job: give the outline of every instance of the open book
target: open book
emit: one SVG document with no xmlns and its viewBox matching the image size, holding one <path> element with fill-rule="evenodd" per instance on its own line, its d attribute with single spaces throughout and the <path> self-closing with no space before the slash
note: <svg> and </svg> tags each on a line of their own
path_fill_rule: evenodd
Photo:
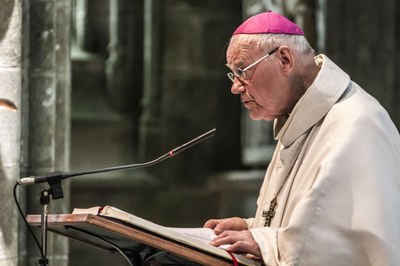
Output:
<svg viewBox="0 0 400 266">
<path fill-rule="evenodd" d="M 181 234 L 205 243 L 208 244 L 217 236 L 212 229 L 206 228 L 186 228 L 168 227 L 164 227 L 148 221 L 142 218 L 133 215 L 129 213 L 112 206 L 108 206 L 101 207 L 93 207 L 86 209 L 75 208 L 71 214 L 79 214 L 88 213 L 108 217 L 120 220 L 132 224 L 141 226 L 145 228 L 150 228 L 153 230 L 169 230 L 176 233 Z"/>
<path fill-rule="evenodd" d="M 184 228 L 168 227 L 162 226 L 139 217 L 109 205 L 102 207 L 96 207 L 81 209 L 83 208 L 75 208 L 71 214 L 92 214 L 125 222 L 134 226 L 154 233 L 175 241 L 186 244 L 191 246 L 222 257 L 230 258 L 230 256 L 227 252 L 223 250 L 224 246 L 217 248 L 209 244 L 216 236 L 213 230 L 208 228 Z M 235 254 L 237 261 L 242 265 L 261 265 L 261 262 L 239 255 Z"/>
</svg>

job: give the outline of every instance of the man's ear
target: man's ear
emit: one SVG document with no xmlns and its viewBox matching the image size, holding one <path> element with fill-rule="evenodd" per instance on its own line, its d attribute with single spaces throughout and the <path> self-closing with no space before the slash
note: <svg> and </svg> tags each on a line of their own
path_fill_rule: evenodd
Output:
<svg viewBox="0 0 400 266">
<path fill-rule="evenodd" d="M 293 55 L 291 50 L 286 46 L 282 46 L 278 49 L 277 53 L 277 57 L 279 58 L 281 65 L 283 71 L 286 72 L 291 70 L 293 66 Z"/>
</svg>

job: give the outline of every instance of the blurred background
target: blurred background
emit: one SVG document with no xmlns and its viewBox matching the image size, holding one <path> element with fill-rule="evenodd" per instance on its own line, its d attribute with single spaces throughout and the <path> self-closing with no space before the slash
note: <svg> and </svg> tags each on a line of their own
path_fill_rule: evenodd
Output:
<svg viewBox="0 0 400 266">
<path fill-rule="evenodd" d="M 242 21 L 253 14 L 269 10 L 281 13 L 300 25 L 317 53 L 324 53 L 351 75 L 352 79 L 380 101 L 390 114 L 396 125 L 400 126 L 399 55 L 396 49 L 400 41 L 400 4 L 395 0 L 376 1 L 312 0 L 207 0 L 199 1 L 177 0 L 24 0 L 0 0 L 0 97 L 11 99 L 18 108 L 17 112 L 0 111 L 1 196 L 4 203 L 0 210 L 17 222 L 10 224 L 9 218 L 0 218 L 0 225 L 3 233 L 0 265 L 37 265 L 38 252 L 20 221 L 10 196 L 10 189 L 17 178 L 30 175 L 42 175 L 56 170 L 76 172 L 149 161 L 213 128 L 218 129 L 215 136 L 170 159 L 149 168 L 76 177 L 63 181 L 64 199 L 51 200 L 50 213 L 69 213 L 75 208 L 111 205 L 164 226 L 201 227 L 207 219 L 231 216 L 248 217 L 254 215 L 259 188 L 275 144 L 272 136 L 271 123 L 250 121 L 237 96 L 230 94 L 231 83 L 226 76 L 225 53 L 230 36 Z M 121 257 L 63 237 L 49 234 L 49 257 L 52 265 L 127 265 Z M 22 188 L 18 194 L 26 213 L 40 213 L 41 207 L 37 198 L 46 185 Z"/>
</svg>

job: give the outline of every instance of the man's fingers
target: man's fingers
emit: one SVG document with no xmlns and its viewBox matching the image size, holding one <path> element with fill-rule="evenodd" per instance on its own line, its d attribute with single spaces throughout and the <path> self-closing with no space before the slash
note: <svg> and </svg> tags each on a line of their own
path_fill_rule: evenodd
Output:
<svg viewBox="0 0 400 266">
<path fill-rule="evenodd" d="M 214 220 L 209 220 L 202 226 L 206 228 L 214 229 L 218 224 L 217 220 L 213 219 Z"/>
<path fill-rule="evenodd" d="M 237 253 L 250 253 L 254 255 L 259 256 L 261 255 L 261 251 L 260 253 L 258 246 L 253 244 L 253 243 L 246 241 L 238 241 L 233 244 L 227 247 L 226 250 L 230 252 Z"/>
<path fill-rule="evenodd" d="M 242 218 L 234 217 L 233 218 L 219 219 L 211 219 L 207 221 L 204 225 L 204 227 L 209 228 L 214 230 L 216 234 L 219 234 L 226 230 L 234 230 L 239 231 L 248 229 L 247 228 L 247 223 Z"/>
<path fill-rule="evenodd" d="M 210 244 L 215 245 L 213 246 L 218 246 L 227 244 L 231 244 L 235 242 L 235 238 L 232 235 L 233 231 L 234 232 L 236 231 L 225 230 L 227 231 L 224 231 L 216 237 L 214 239 Z"/>
<path fill-rule="evenodd" d="M 233 231 L 227 230 L 222 233 L 215 238 L 210 244 L 216 246 L 227 245 L 231 246 L 224 248 L 228 251 L 238 253 L 248 253 L 257 256 L 261 256 L 260 250 L 257 244 L 249 231 L 245 230 L 246 231 Z"/>
</svg>

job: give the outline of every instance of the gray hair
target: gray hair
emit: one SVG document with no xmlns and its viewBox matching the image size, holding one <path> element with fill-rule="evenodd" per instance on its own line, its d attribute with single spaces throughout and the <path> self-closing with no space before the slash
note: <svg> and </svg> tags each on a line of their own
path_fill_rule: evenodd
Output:
<svg viewBox="0 0 400 266">
<path fill-rule="evenodd" d="M 292 49 L 293 52 L 299 55 L 303 55 L 311 53 L 315 53 L 313 48 L 310 45 L 306 38 L 302 35 L 275 34 L 239 34 L 235 35 L 236 39 L 239 43 L 243 43 L 250 44 L 254 45 L 263 51 L 269 50 L 279 46 L 283 45 L 287 46 Z"/>
</svg>

